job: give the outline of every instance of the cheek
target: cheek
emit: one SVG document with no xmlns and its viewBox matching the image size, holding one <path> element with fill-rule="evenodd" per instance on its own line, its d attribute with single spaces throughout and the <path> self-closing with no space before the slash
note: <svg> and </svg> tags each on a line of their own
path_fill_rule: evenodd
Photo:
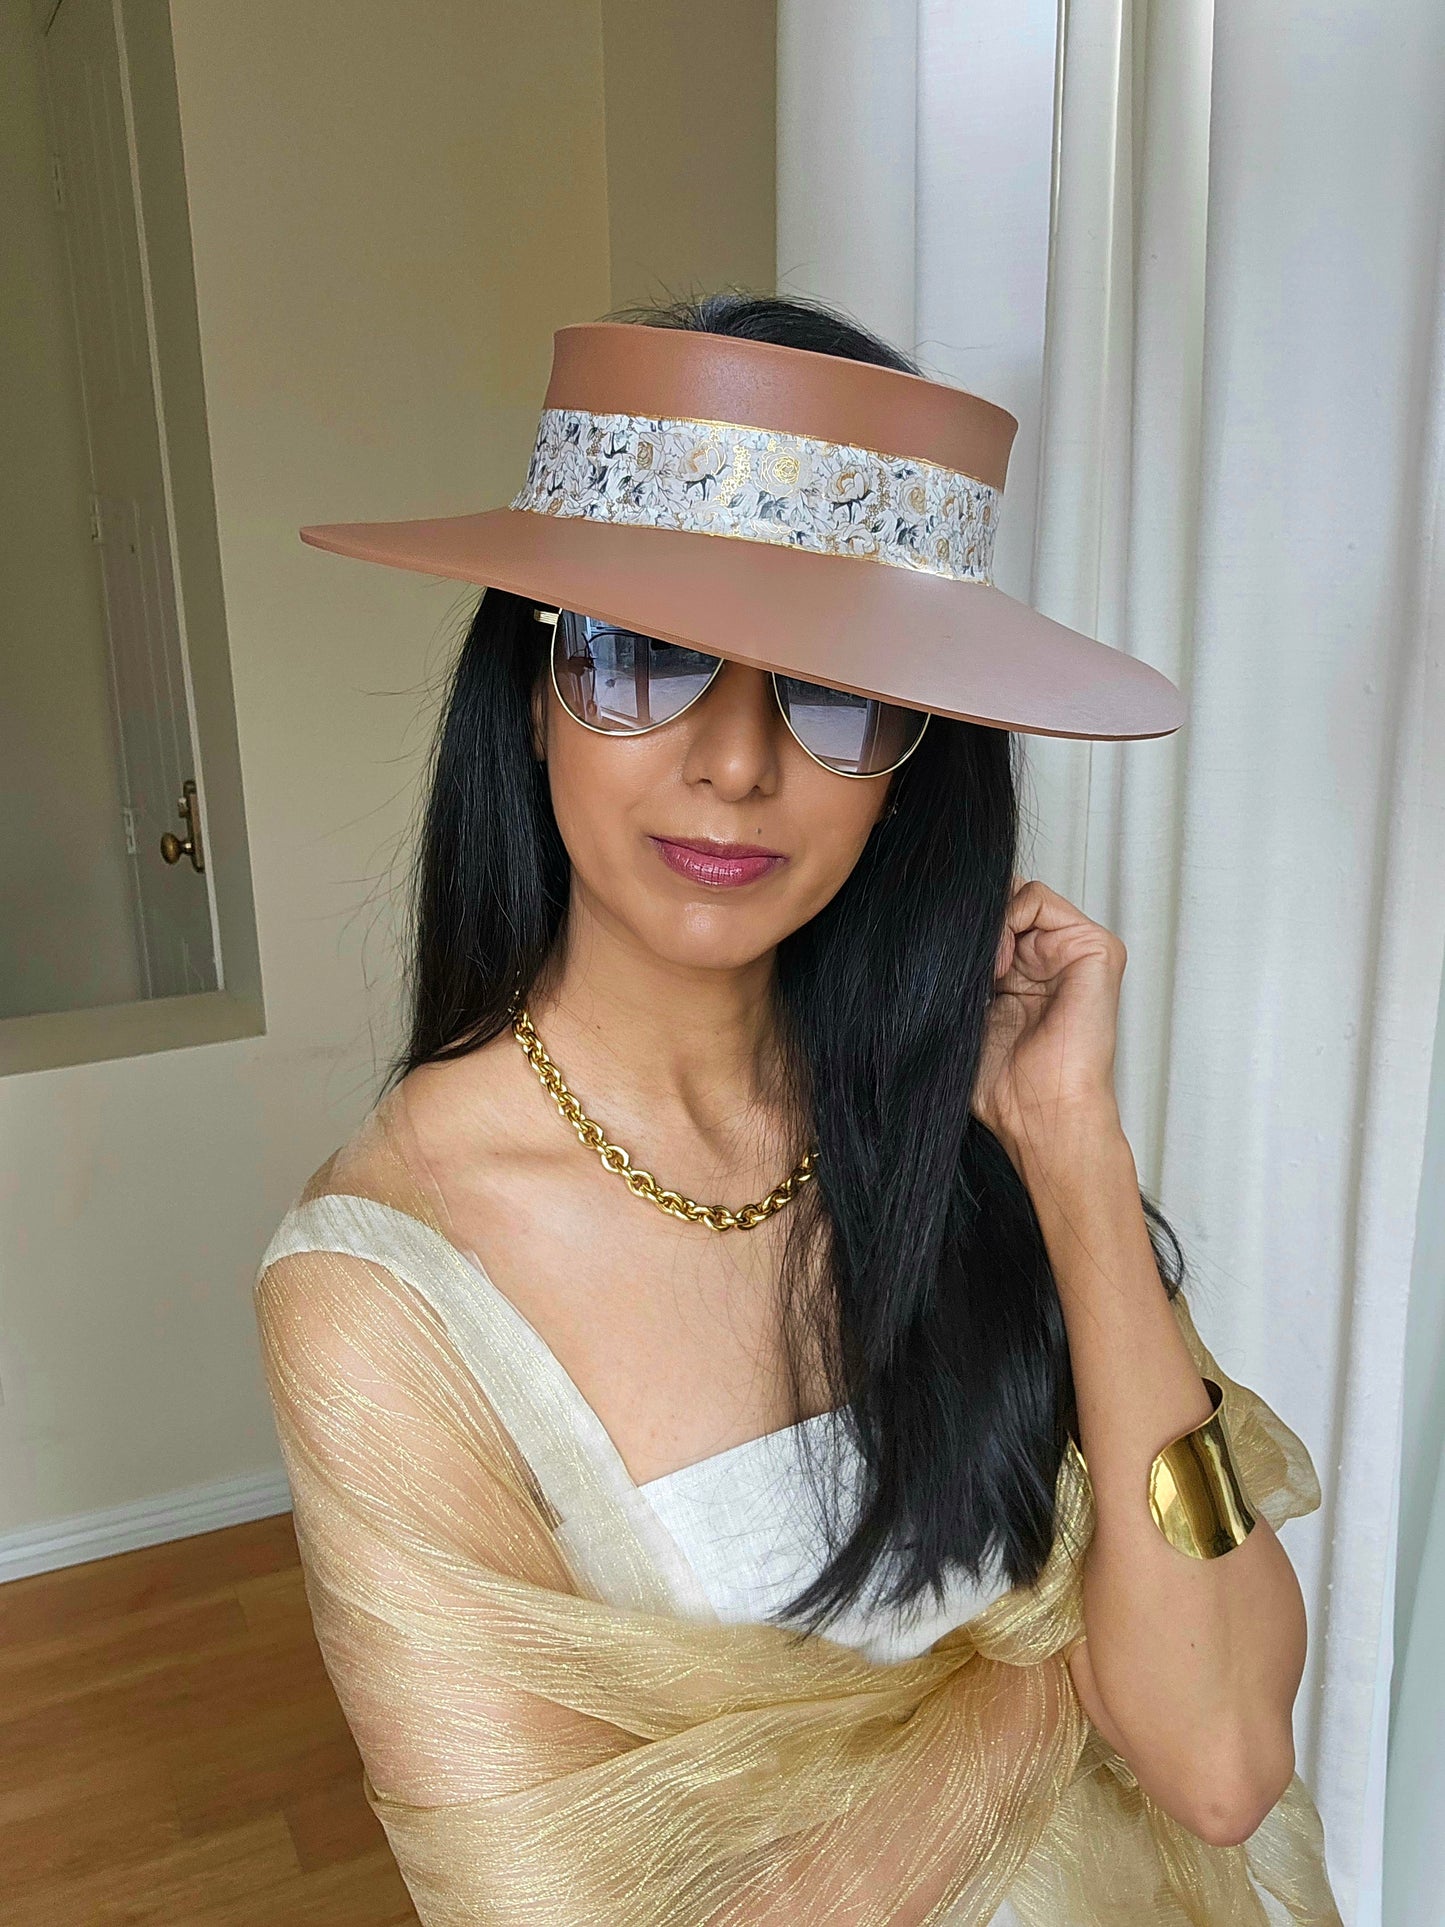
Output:
<svg viewBox="0 0 1445 1927">
<path fill-rule="evenodd" d="M 579 728 L 551 728 L 547 764 L 551 797 L 560 833 L 581 881 L 607 896 L 607 881 L 626 867 L 631 836 L 629 825 L 650 784 L 642 743 L 619 743 Z"/>
<path fill-rule="evenodd" d="M 801 829 L 800 839 L 807 853 L 805 872 L 811 903 L 808 914 L 814 914 L 842 886 L 855 865 L 873 827 L 886 805 L 889 779 L 847 779 L 820 768 L 805 757 L 802 767 L 790 773 L 794 776 L 794 816 Z"/>
<path fill-rule="evenodd" d="M 549 721 L 547 767 L 553 811 L 574 872 L 574 882 L 610 915 L 639 934 L 651 946 L 666 938 L 665 925 L 676 908 L 665 893 L 648 888 L 656 859 L 644 838 L 644 831 L 677 816 L 664 801 L 678 786 L 676 745 L 665 731 L 632 739 L 611 737 L 587 730 L 565 717 Z"/>
</svg>

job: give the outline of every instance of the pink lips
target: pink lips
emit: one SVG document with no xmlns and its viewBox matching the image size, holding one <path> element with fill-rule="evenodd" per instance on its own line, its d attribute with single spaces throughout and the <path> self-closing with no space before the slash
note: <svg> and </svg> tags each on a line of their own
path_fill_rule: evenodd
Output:
<svg viewBox="0 0 1445 1927">
<path fill-rule="evenodd" d="M 652 837 L 651 841 L 670 868 L 693 881 L 716 887 L 733 887 L 751 882 L 772 871 L 787 860 L 783 855 L 754 846 Z"/>
</svg>

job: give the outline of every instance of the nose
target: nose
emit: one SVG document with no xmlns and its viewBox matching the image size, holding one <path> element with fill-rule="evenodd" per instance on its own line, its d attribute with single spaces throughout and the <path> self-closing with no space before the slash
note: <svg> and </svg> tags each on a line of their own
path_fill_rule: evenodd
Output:
<svg viewBox="0 0 1445 1927">
<path fill-rule="evenodd" d="M 769 673 L 731 660 L 725 661 L 714 682 L 689 714 L 691 729 L 683 774 L 689 782 L 707 782 L 724 801 L 743 801 L 755 791 L 768 796 L 776 790 L 780 774 L 780 733 L 786 730 Z"/>
</svg>

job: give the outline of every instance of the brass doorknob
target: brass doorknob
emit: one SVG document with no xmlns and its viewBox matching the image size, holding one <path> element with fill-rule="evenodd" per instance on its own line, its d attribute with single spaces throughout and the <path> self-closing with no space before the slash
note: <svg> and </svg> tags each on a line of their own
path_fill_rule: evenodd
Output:
<svg viewBox="0 0 1445 1927">
<path fill-rule="evenodd" d="M 198 811 L 196 805 L 196 785 L 193 779 L 186 779 L 183 785 L 183 793 L 178 802 L 178 814 L 187 826 L 188 834 L 183 840 L 170 831 L 163 834 L 160 845 L 162 857 L 168 864 L 173 865 L 184 855 L 190 857 L 194 870 L 204 873 L 204 861 L 201 845 Z"/>
</svg>

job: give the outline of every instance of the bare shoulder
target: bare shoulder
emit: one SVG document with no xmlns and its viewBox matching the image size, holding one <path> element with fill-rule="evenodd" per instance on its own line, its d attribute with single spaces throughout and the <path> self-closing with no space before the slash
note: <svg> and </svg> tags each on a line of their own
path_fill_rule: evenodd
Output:
<svg viewBox="0 0 1445 1927">
<path fill-rule="evenodd" d="M 475 1184 L 480 1172 L 525 1166 L 538 1152 L 552 1147 L 546 1108 L 538 1104 L 533 1073 L 508 1031 L 462 1056 L 420 1065 L 399 1082 L 394 1093 L 408 1133 L 410 1146 L 446 1194 L 459 1197 Z"/>
<path fill-rule="evenodd" d="M 447 1239 L 479 1263 L 494 1285 L 564 1354 L 564 1362 L 586 1369 L 580 1353 L 592 1318 L 587 1297 L 575 1291 L 579 1266 L 587 1264 L 595 1278 L 620 1192 L 630 1221 L 636 1202 L 582 1150 L 563 1124 L 509 1030 L 464 1056 L 417 1067 L 396 1089 L 405 1117 L 407 1158 L 424 1180 Z M 569 1326 L 577 1326 L 576 1343 L 568 1351 Z"/>
<path fill-rule="evenodd" d="M 431 1211 L 422 1206 L 423 1196 L 448 1195 L 458 1166 L 465 1167 L 476 1146 L 506 1142 L 509 1136 L 504 1069 L 504 1039 L 495 1039 L 464 1056 L 420 1065 L 389 1085 L 341 1144 L 308 1176 L 296 1199 L 298 1207 L 335 1193 L 363 1197 L 430 1219 Z"/>
</svg>

